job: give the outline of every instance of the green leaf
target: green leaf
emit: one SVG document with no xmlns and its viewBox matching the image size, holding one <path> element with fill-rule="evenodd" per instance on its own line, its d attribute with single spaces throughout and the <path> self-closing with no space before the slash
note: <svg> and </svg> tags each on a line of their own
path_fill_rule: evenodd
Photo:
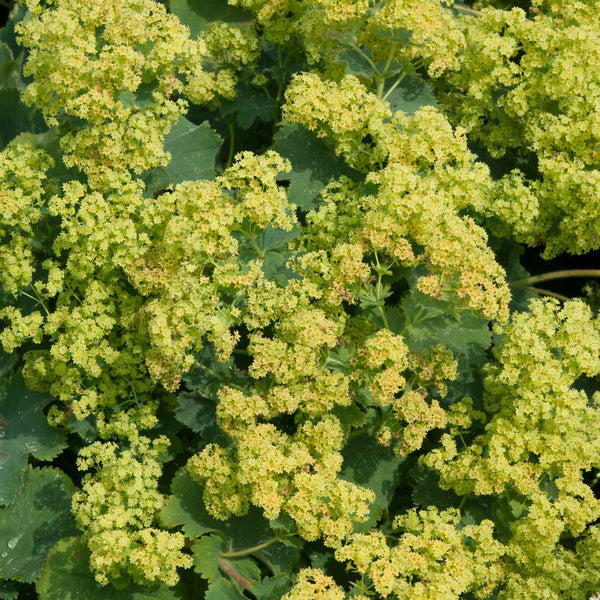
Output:
<svg viewBox="0 0 600 600">
<path fill-rule="evenodd" d="M 27 7 L 22 3 L 18 2 L 12 9 L 10 13 L 9 18 L 6 24 L 0 31 L 0 41 L 6 43 L 10 49 L 13 57 L 16 57 L 23 52 L 23 48 L 17 42 L 15 32 L 15 25 L 24 19 L 28 11 Z"/>
<path fill-rule="evenodd" d="M 338 54 L 337 59 L 338 61 L 346 63 L 346 74 L 359 76 L 370 77 L 373 75 L 373 64 L 366 58 L 370 53 L 368 49 L 363 50 L 363 53 L 359 52 L 353 47 L 346 47 Z"/>
<path fill-rule="evenodd" d="M 225 550 L 225 542 L 219 535 L 206 535 L 195 541 L 192 547 L 192 552 L 195 571 L 211 583 L 221 577 L 219 570 L 219 557 Z"/>
<path fill-rule="evenodd" d="M 181 526 L 186 537 L 190 539 L 194 539 L 205 533 L 217 531 L 220 523 L 208 514 L 204 505 L 201 486 L 194 481 L 184 466 L 174 476 L 171 485 L 171 493 L 163 507 L 160 514 L 160 519 L 163 526 L 170 528 Z"/>
<path fill-rule="evenodd" d="M 7 353 L 0 349 L 0 377 L 4 376 L 12 367 L 16 364 L 18 357 L 16 353 L 10 353 L 12 354 Z"/>
<path fill-rule="evenodd" d="M 171 487 L 172 493 L 161 512 L 161 521 L 165 527 L 173 527 L 181 525 L 187 538 L 193 539 L 205 533 L 219 533 L 227 543 L 227 550 L 237 550 L 247 547 L 254 546 L 274 536 L 268 522 L 256 508 L 251 509 L 247 515 L 239 517 L 233 517 L 224 522 L 214 518 L 207 512 L 202 499 L 202 487 L 193 480 L 184 466 L 174 476 Z"/>
<path fill-rule="evenodd" d="M 291 161 L 292 171 L 281 178 L 290 180 L 289 195 L 289 201 L 303 210 L 307 211 L 317 206 L 320 191 L 329 181 L 342 175 L 353 176 L 354 172 L 340 157 L 336 156 L 334 152 L 324 141 L 317 138 L 316 134 L 299 126 L 284 125 L 276 134 L 275 139 L 274 150 Z"/>
<path fill-rule="evenodd" d="M 53 399 L 48 395 L 27 389 L 21 375 L 14 374 L 4 389 L 0 389 L 0 505 L 5 505 L 13 501 L 20 487 L 22 475 L 26 465 L 28 454 L 40 460 L 50 460 L 59 454 L 66 445 L 65 434 L 48 424 L 42 410 Z"/>
<path fill-rule="evenodd" d="M 439 476 L 429 468 L 423 465 L 418 465 L 411 470 L 410 476 L 414 478 L 415 484 L 412 495 L 412 499 L 416 505 L 425 508 L 431 506 L 435 506 L 441 509 L 446 509 L 459 504 L 460 500 L 454 492 L 441 489 L 439 485 Z"/>
<path fill-rule="evenodd" d="M 34 582 L 40 574 L 47 553 L 53 544 L 62 538 L 77 533 L 71 513 L 71 496 L 75 488 L 67 475 L 56 469 L 29 469 L 25 471 L 23 485 L 13 504 L 0 510 L 0 578 L 13 579 L 26 582 Z"/>
<path fill-rule="evenodd" d="M 5 581 L 0 583 L 0 600 L 17 600 L 18 596 L 18 591 L 14 583 Z"/>
<path fill-rule="evenodd" d="M 285 593 L 291 588 L 291 581 L 288 574 L 283 574 L 270 578 L 266 578 L 252 586 L 252 593 L 260 600 L 280 600 Z"/>
<path fill-rule="evenodd" d="M 223 561 L 222 564 L 232 568 L 235 572 L 241 576 L 247 581 L 253 584 L 259 580 L 261 575 L 261 571 L 256 561 L 250 555 L 242 557 L 234 558 L 222 557 Z M 222 565 L 221 570 L 223 573 L 227 573 Z"/>
<path fill-rule="evenodd" d="M 40 600 L 179 600 L 180 596 L 173 590 L 164 585 L 148 588 L 132 584 L 123 589 L 116 589 L 111 585 L 102 586 L 97 583 L 89 567 L 89 551 L 80 538 L 71 537 L 59 541 L 50 551 L 36 588 Z"/>
<path fill-rule="evenodd" d="M 221 108 L 222 115 L 226 115 L 236 113 L 236 119 L 239 126 L 243 129 L 249 129 L 258 118 L 264 122 L 270 122 L 273 118 L 273 111 L 276 105 L 276 101 L 266 95 L 265 91 L 242 81 L 236 88 L 237 95 L 234 99 L 223 104 Z"/>
<path fill-rule="evenodd" d="M 206 592 L 205 600 L 242 600 L 246 598 L 236 587 L 231 581 L 224 579 L 220 579 L 209 586 L 207 593 Z"/>
<path fill-rule="evenodd" d="M 227 576 L 232 576 L 227 570 L 230 568 L 247 581 L 251 583 L 258 580 L 261 574 L 260 569 L 255 561 L 250 556 L 245 556 L 236 558 L 228 557 L 221 557 L 226 550 L 224 541 L 219 535 L 209 535 L 202 537 L 194 542 L 192 550 L 195 572 L 199 574 L 211 584 Z"/>
<path fill-rule="evenodd" d="M 0 43 L 0 87 L 4 89 L 21 89 L 25 87 L 25 83 L 22 77 L 22 54 L 18 60 L 14 58 L 13 53 L 7 43 Z"/>
<path fill-rule="evenodd" d="M 171 162 L 165 167 L 159 167 L 148 172 L 144 177 L 149 195 L 187 180 L 214 179 L 215 175 L 215 158 L 221 146 L 222 141 L 219 135 L 205 122 L 200 125 L 196 125 L 181 116 L 177 123 L 165 138 L 164 148 L 171 154 Z"/>
<path fill-rule="evenodd" d="M 37 109 L 28 107 L 21 102 L 19 89 L 0 89 L 0 149 L 5 148 L 15 137 L 24 132 L 32 132 L 34 133 L 42 131 L 46 128 L 40 113 Z"/>
<path fill-rule="evenodd" d="M 209 22 L 216 21 L 224 21 L 230 23 L 239 23 L 253 20 L 253 15 L 245 10 L 229 5 L 227 0 L 170 0 L 169 4 L 170 12 L 178 16 L 181 22 L 189 27 L 193 38 L 195 37 L 206 27 Z"/>
<path fill-rule="evenodd" d="M 185 467 L 177 472 L 172 481 L 171 492 L 160 514 L 160 519 L 163 526 L 170 528 L 181 526 L 186 537 L 193 540 L 206 533 L 218 533 L 225 541 L 224 551 L 241 550 L 255 546 L 277 536 L 258 508 L 252 508 L 247 515 L 231 518 L 226 521 L 217 520 L 208 514 L 202 499 L 202 487 L 193 480 Z M 295 545 L 296 538 L 290 537 L 283 541 L 275 542 L 251 554 L 264 562 L 275 574 L 290 572 L 297 563 L 300 557 L 298 549 Z"/>
<path fill-rule="evenodd" d="M 388 506 L 396 487 L 398 475 L 398 467 L 402 459 L 395 454 L 392 449 L 383 447 L 367 434 L 363 434 L 351 438 L 342 452 L 344 459 L 341 475 L 342 478 L 374 491 L 376 497 L 370 508 L 370 517 L 365 523 L 361 523 L 356 526 L 356 531 L 365 531 L 375 526 L 384 511 Z"/>
<path fill-rule="evenodd" d="M 269 251 L 284 247 L 292 240 L 296 238 L 300 233 L 299 229 L 295 226 L 289 231 L 273 227 L 269 224 L 256 239 L 256 245 L 263 251 Z"/>
<path fill-rule="evenodd" d="M 246 382 L 248 377 L 247 373 L 240 370 L 235 366 L 233 359 L 229 359 L 223 362 L 219 360 L 212 345 L 206 345 L 195 357 L 195 363 L 189 372 L 183 375 L 183 379 L 189 390 L 196 392 L 202 397 L 217 401 L 217 393 L 223 385 L 233 385 L 243 386 Z"/>
<path fill-rule="evenodd" d="M 217 426 L 215 417 L 216 413 L 214 402 L 210 401 L 196 393 L 187 393 L 185 392 L 178 395 L 178 406 L 175 410 L 175 416 L 178 421 L 190 428 L 197 433 L 203 433 Z"/>
<path fill-rule="evenodd" d="M 393 112 L 402 111 L 412 116 L 417 110 L 423 106 L 437 106 L 437 105 L 432 85 L 417 75 L 410 75 L 405 77 L 396 89 L 391 93 L 387 99 Z"/>
<path fill-rule="evenodd" d="M 404 323 L 406 340 L 411 350 L 416 351 L 422 351 L 439 343 L 443 343 L 456 354 L 472 357 L 476 359 L 484 357 L 484 352 L 491 344 L 491 333 L 486 320 L 473 314 L 471 310 L 462 310 L 452 301 L 436 300 L 413 288 L 402 300 L 402 306 L 405 318 Z"/>
</svg>

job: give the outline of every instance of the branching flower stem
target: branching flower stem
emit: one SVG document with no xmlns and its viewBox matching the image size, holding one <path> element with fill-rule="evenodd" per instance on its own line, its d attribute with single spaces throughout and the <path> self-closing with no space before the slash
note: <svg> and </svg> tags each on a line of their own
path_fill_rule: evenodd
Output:
<svg viewBox="0 0 600 600">
<path fill-rule="evenodd" d="M 273 538 L 268 540 L 257 545 L 240 550 L 223 553 L 221 555 L 222 558 L 233 558 L 245 556 L 256 552 L 263 549 L 276 542 L 280 540 L 277 536 Z"/>
<path fill-rule="evenodd" d="M 556 271 L 533 276 L 521 280 L 510 282 L 509 286 L 516 287 L 527 287 L 533 284 L 541 282 L 574 277 L 600 277 L 600 270 L 588 269 L 575 269 L 571 270 Z"/>
</svg>

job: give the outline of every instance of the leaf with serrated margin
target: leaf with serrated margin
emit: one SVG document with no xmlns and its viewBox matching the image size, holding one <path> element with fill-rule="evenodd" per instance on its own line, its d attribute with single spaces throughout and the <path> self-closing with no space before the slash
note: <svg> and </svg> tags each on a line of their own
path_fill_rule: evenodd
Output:
<svg viewBox="0 0 600 600">
<path fill-rule="evenodd" d="M 206 510 L 202 497 L 202 487 L 194 481 L 184 466 L 175 475 L 171 484 L 171 493 L 161 511 L 160 518 L 162 525 L 169 528 L 181 526 L 186 537 L 190 539 L 196 538 L 203 534 L 217 531 L 225 524 L 211 517 Z"/>
<path fill-rule="evenodd" d="M 187 393 L 185 392 L 178 395 L 178 406 L 175 410 L 175 417 L 179 422 L 188 427 L 197 433 L 202 433 L 216 426 L 215 414 L 216 416 L 215 403 L 202 397 L 196 393 Z"/>
<path fill-rule="evenodd" d="M 15 138 L 20 134 L 24 132 L 28 132 L 35 133 L 43 131 L 46 127 L 40 113 L 37 109 L 31 108 L 22 103 L 19 90 L 15 89 L 0 89 L 0 149 L 4 148 Z"/>
<path fill-rule="evenodd" d="M 147 189 L 147 193 L 151 194 L 182 182 L 191 180 L 214 179 L 215 175 L 215 160 L 222 143 L 220 136 L 212 129 L 207 122 L 197 125 L 183 117 L 181 117 L 165 138 L 164 147 L 172 156 L 168 166 L 155 168 L 145 174 L 144 178 Z"/>
<path fill-rule="evenodd" d="M 236 114 L 236 120 L 238 125 L 243 129 L 249 129 L 258 118 L 264 122 L 271 122 L 273 119 L 273 111 L 276 106 L 276 101 L 268 96 L 265 91 L 246 82 L 241 82 L 236 89 L 236 98 L 223 104 L 221 108 L 221 113 L 225 116 L 231 114 Z"/>
<path fill-rule="evenodd" d="M 226 551 L 237 550 L 256 546 L 275 537 L 276 533 L 258 509 L 252 507 L 248 514 L 240 517 L 233 517 L 225 521 L 217 520 L 208 514 L 202 498 L 202 487 L 193 480 L 185 467 L 175 474 L 171 486 L 171 493 L 159 515 L 163 526 L 170 528 L 181 526 L 186 537 L 190 539 L 194 539 L 206 533 L 218 533 L 225 541 Z M 298 538 L 290 537 L 284 541 L 276 541 L 251 554 L 266 564 L 276 574 L 288 572 L 296 565 L 299 559 L 299 549 L 293 544 Z"/>
<path fill-rule="evenodd" d="M 196 37 L 211 21 L 222 21 L 230 23 L 239 23 L 251 21 L 254 18 L 252 14 L 238 7 L 232 6 L 225 0 L 170 0 L 169 4 L 170 12 L 176 15 L 182 23 L 189 27 L 193 38 Z"/>
<path fill-rule="evenodd" d="M 182 378 L 189 390 L 196 392 L 203 397 L 216 401 L 218 398 L 217 393 L 224 385 L 232 385 L 243 386 L 246 382 L 248 378 L 247 373 L 237 368 L 233 360 L 220 361 L 212 345 L 206 345 L 195 357 L 195 362 L 190 371 L 184 374 Z"/>
<path fill-rule="evenodd" d="M 59 539 L 78 533 L 71 512 L 71 498 L 75 488 L 67 475 L 57 469 L 34 469 L 28 468 L 25 472 L 22 486 L 14 502 L 9 506 L 0 510 L 0 578 L 11 579 L 26 582 L 35 582 L 41 571 L 48 551 Z"/>
<path fill-rule="evenodd" d="M 418 75 L 409 75 L 404 78 L 399 86 L 389 95 L 387 99 L 393 112 L 402 111 L 412 116 L 418 109 L 424 106 L 432 106 L 437 107 L 437 103 L 432 86 Z"/>
<path fill-rule="evenodd" d="M 299 126 L 284 125 L 276 134 L 275 139 L 274 150 L 290 161 L 292 166 L 292 173 L 285 174 L 281 179 L 289 179 L 290 183 L 289 192 L 289 201 L 303 210 L 308 211 L 317 205 L 320 192 L 329 181 L 342 175 L 353 176 L 354 172 L 324 141 L 317 138 L 316 134 Z"/>
<path fill-rule="evenodd" d="M 437 344 L 442 343 L 456 354 L 471 357 L 485 357 L 484 351 L 490 346 L 492 339 L 487 320 L 477 316 L 470 310 L 459 310 L 448 301 L 439 301 L 413 288 L 402 300 L 402 307 L 404 314 L 405 335 L 409 349 L 419 352 Z"/>
<path fill-rule="evenodd" d="M 72 537 L 60 540 L 50 551 L 41 575 L 36 585 L 36 590 L 41 600 L 180 600 L 181 596 L 174 590 L 164 585 L 148 588 L 133 584 L 121 589 L 117 589 L 111 585 L 102 586 L 97 583 L 89 567 L 89 550 L 80 538 Z"/>
<path fill-rule="evenodd" d="M 266 578 L 252 586 L 252 593 L 260 600 L 280 600 L 285 593 L 291 588 L 291 580 L 288 574 L 283 574 L 275 577 Z"/>
<path fill-rule="evenodd" d="M 236 587 L 232 582 L 225 579 L 221 579 L 210 585 L 206 594 L 205 600 L 242 600 L 246 597 Z"/>
<path fill-rule="evenodd" d="M 355 531 L 365 531 L 375 526 L 390 502 L 397 483 L 398 475 L 398 467 L 402 459 L 396 455 L 392 449 L 381 446 L 370 435 L 362 434 L 350 439 L 342 452 L 344 459 L 341 475 L 343 479 L 373 490 L 376 496 L 370 507 L 370 515 L 368 520 L 355 526 Z"/>
<path fill-rule="evenodd" d="M 51 460 L 66 447 L 66 437 L 64 433 L 48 425 L 42 409 L 53 399 L 50 395 L 29 390 L 25 385 L 20 373 L 13 375 L 0 389 L 0 505 L 6 505 L 13 501 L 20 487 L 23 472 L 29 455 L 41 460 Z"/>
<path fill-rule="evenodd" d="M 206 535 L 195 541 L 192 547 L 192 552 L 195 572 L 199 574 L 211 583 L 215 581 L 221 577 L 219 570 L 219 557 L 225 550 L 225 542 L 219 535 Z"/>
</svg>

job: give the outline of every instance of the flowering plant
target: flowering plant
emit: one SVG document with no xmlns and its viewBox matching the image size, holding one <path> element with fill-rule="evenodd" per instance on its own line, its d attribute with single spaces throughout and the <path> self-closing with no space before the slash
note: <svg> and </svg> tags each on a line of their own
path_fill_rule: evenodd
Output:
<svg viewBox="0 0 600 600">
<path fill-rule="evenodd" d="M 565 275 L 598 275 L 598 270 L 530 276 L 519 261 L 524 246 L 541 246 L 545 257 L 587 253 L 600 248 L 600 28 L 598 0 L 532 0 L 526 10 L 501 1 L 474 7 L 437 0 L 27 0 L 14 8 L 0 36 L 0 455 L 0 599 L 57 600 L 153 599 L 376 600 L 532 599 L 585 600 L 600 591 L 600 320 L 593 287 L 586 302 L 539 288 L 536 283 Z"/>
</svg>

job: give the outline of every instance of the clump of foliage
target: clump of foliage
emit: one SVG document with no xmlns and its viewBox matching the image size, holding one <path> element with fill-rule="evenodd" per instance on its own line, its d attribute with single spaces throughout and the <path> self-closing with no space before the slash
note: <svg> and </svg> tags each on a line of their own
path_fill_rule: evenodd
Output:
<svg viewBox="0 0 600 600">
<path fill-rule="evenodd" d="M 600 208 L 600 31 L 599 2 L 567 0 L 476 8 L 434 0 L 93 0 L 29 0 L 15 7 L 0 37 L 0 345 L 0 599 L 43 600 L 107 599 L 318 600 L 587 599 L 600 591 L 600 319 L 591 285 L 586 300 L 565 298 L 532 285 L 561 273 L 531 278 L 519 262 L 522 245 L 543 245 L 545 256 L 596 251 Z"/>
</svg>

